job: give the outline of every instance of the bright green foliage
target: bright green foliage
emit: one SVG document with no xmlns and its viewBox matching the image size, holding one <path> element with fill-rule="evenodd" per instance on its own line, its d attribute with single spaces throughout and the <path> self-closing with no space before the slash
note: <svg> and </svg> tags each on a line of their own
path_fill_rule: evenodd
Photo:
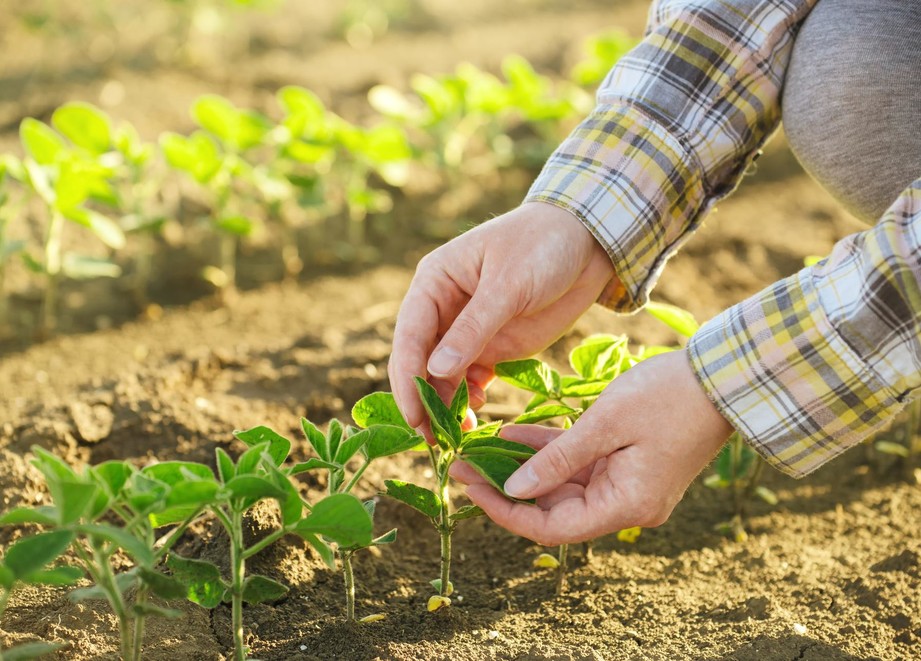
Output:
<svg viewBox="0 0 921 661">
<path fill-rule="evenodd" d="M 528 446 L 498 437 L 499 424 L 484 425 L 480 428 L 464 432 L 461 427 L 468 409 L 468 391 L 466 382 L 461 383 L 450 404 L 445 404 L 432 386 L 417 376 L 416 385 L 420 398 L 428 414 L 430 425 L 436 444 L 423 446 L 428 450 L 438 486 L 434 490 L 400 480 L 385 481 L 386 495 L 407 505 L 429 518 L 441 537 L 441 577 L 433 582 L 442 597 L 446 599 L 452 588 L 450 580 L 451 537 L 459 521 L 482 515 L 482 510 L 475 506 L 465 506 L 452 513 L 448 483 L 450 466 L 459 459 L 469 464 L 491 484 L 501 491 L 506 480 L 520 465 L 520 461 L 534 455 L 534 450 Z M 352 414 L 356 419 L 382 421 L 407 428 L 390 393 L 374 393 L 359 402 Z M 439 604 L 443 605 L 451 602 L 442 600 Z"/>
<path fill-rule="evenodd" d="M 350 493 L 373 460 L 398 453 L 417 447 L 422 439 L 406 425 L 395 406 L 383 400 L 377 393 L 361 399 L 353 408 L 352 416 L 361 429 L 343 427 L 337 419 L 330 420 L 325 433 L 308 420 L 302 418 L 302 427 L 307 440 L 318 456 L 291 468 L 293 474 L 311 470 L 324 470 L 327 474 L 327 485 L 331 498 Z M 340 543 L 338 553 L 342 566 L 346 592 L 346 618 L 352 621 L 356 620 L 354 575 L 352 569 L 352 556 L 361 549 L 393 543 L 398 532 L 394 529 L 373 539 L 356 539 L 349 543 Z M 363 503 L 370 521 L 374 514 L 375 504 L 372 499 Z M 360 464 L 347 479 L 350 461 L 360 457 Z M 326 561 L 332 567 L 336 566 L 331 553 Z M 313 515 L 318 515 L 315 507 Z"/>
</svg>

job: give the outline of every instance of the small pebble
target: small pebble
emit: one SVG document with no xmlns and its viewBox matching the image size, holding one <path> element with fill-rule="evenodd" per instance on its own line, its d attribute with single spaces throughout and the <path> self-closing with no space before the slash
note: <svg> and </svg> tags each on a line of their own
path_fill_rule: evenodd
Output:
<svg viewBox="0 0 921 661">
<path fill-rule="evenodd" d="M 794 623 L 793 628 L 794 632 L 799 635 L 805 635 L 807 632 L 807 626 L 800 623 Z"/>
<path fill-rule="evenodd" d="M 496 640 L 499 636 L 499 632 L 496 630 L 491 630 L 487 632 L 487 637 L 491 640 Z"/>
<path fill-rule="evenodd" d="M 299 649 L 301 650 L 299 651 L 305 651 L 308 649 L 306 645 L 300 645 Z"/>
</svg>

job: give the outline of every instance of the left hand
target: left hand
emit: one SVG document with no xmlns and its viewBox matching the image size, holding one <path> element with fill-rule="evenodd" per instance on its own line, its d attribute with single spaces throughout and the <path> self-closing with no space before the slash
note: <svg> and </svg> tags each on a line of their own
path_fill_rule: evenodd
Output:
<svg viewBox="0 0 921 661">
<path fill-rule="evenodd" d="M 516 502 L 504 497 L 467 465 L 456 463 L 451 474 L 468 485 L 467 494 L 495 522 L 514 533 L 546 546 L 584 541 L 633 526 L 652 527 L 664 524 L 692 481 L 717 453 L 733 429 L 710 401 L 695 377 L 684 351 L 677 351 L 649 358 L 614 380 L 586 413 L 568 430 L 528 425 L 505 427 L 501 436 L 539 449 L 506 483 L 506 491 L 518 499 L 537 498 L 537 506 Z"/>
</svg>

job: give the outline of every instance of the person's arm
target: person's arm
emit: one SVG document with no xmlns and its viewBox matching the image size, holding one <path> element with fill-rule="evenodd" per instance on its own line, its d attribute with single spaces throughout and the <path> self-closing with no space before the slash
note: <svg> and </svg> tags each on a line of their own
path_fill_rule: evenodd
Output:
<svg viewBox="0 0 921 661">
<path fill-rule="evenodd" d="M 687 349 L 697 376 L 723 416 L 775 467 L 799 478 L 871 434 L 900 409 L 921 384 L 921 178 L 904 191 L 875 227 L 840 240 L 827 259 L 775 284 L 710 320 L 691 340 Z"/>
<path fill-rule="evenodd" d="M 770 136 L 780 120 L 780 94 L 795 32 L 817 0 L 660 0 L 652 6 L 646 38 L 611 70 L 597 93 L 598 106 L 553 153 L 525 199 L 555 204 L 578 217 L 607 251 L 619 279 L 603 301 L 617 311 L 634 311 L 645 303 L 666 262 L 699 225 L 708 208 L 734 189 L 760 147 Z"/>
</svg>

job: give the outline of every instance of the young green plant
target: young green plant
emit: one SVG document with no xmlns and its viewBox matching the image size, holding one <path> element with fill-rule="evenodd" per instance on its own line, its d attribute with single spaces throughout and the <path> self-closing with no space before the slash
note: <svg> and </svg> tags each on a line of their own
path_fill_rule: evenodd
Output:
<svg viewBox="0 0 921 661">
<path fill-rule="evenodd" d="M 426 444 L 437 485 L 435 489 L 430 489 L 401 480 L 387 480 L 385 494 L 413 508 L 428 517 L 440 536 L 440 576 L 430 582 L 438 593 L 429 599 L 428 610 L 434 611 L 451 604 L 453 585 L 450 579 L 452 536 L 459 521 L 484 514 L 479 507 L 470 504 L 452 511 L 449 487 L 449 469 L 456 460 L 464 461 L 473 468 L 490 484 L 501 491 L 506 481 L 520 466 L 520 461 L 527 459 L 535 453 L 531 447 L 497 437 L 499 423 L 484 425 L 470 431 L 462 431 L 462 425 L 468 410 L 468 390 L 465 382 L 461 382 L 450 404 L 445 404 L 431 385 L 421 378 L 415 377 L 417 390 L 429 418 L 434 444 Z M 365 421 L 406 427 L 390 393 L 376 393 L 373 407 L 362 414 Z"/>
<path fill-rule="evenodd" d="M 291 442 L 266 427 L 261 426 L 234 434 L 250 447 L 234 462 L 221 447 L 216 449 L 217 476 L 202 480 L 199 488 L 207 494 L 206 507 L 229 535 L 231 571 L 229 580 L 223 577 L 219 568 L 212 563 L 171 554 L 166 564 L 186 587 L 185 595 L 189 600 L 206 608 L 214 608 L 224 601 L 231 601 L 231 612 L 234 661 L 244 661 L 247 657 L 243 626 L 243 605 L 276 600 L 287 594 L 287 587 L 265 576 L 246 574 L 246 561 L 288 533 L 298 535 L 314 548 L 327 563 L 332 562 L 332 552 L 324 537 L 344 547 L 370 544 L 372 533 L 371 517 L 358 499 L 349 494 L 333 494 L 312 505 L 305 503 L 289 477 L 305 467 L 282 467 L 291 449 Z M 281 525 L 267 536 L 247 546 L 243 541 L 244 514 L 258 502 L 265 499 L 275 500 L 280 511 Z"/>
<path fill-rule="evenodd" d="M 406 451 L 424 442 L 418 433 L 404 426 L 368 423 L 378 405 L 375 395 L 369 395 L 358 402 L 353 409 L 352 415 L 358 425 L 364 429 L 345 428 L 335 419 L 330 421 L 325 434 L 305 418 L 301 421 L 305 436 L 318 456 L 295 466 L 293 472 L 316 469 L 326 471 L 328 495 L 350 493 L 372 462 L 377 459 Z M 363 549 L 392 543 L 396 540 L 397 530 L 393 529 L 365 544 L 340 545 L 337 552 L 342 568 L 346 597 L 346 619 L 355 622 L 355 582 L 352 561 L 354 554 Z M 372 520 L 375 512 L 375 500 L 366 500 L 363 504 Z M 356 456 L 360 457 L 360 464 L 351 471 L 348 466 Z M 366 616 L 362 621 L 371 621 L 379 616 Z"/>
</svg>

